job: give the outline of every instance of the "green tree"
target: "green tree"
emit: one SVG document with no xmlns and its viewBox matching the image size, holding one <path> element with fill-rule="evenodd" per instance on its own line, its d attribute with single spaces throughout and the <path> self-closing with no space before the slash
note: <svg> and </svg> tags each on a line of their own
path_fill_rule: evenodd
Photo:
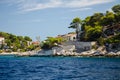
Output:
<svg viewBox="0 0 120 80">
<path fill-rule="evenodd" d="M 32 39 L 30 37 L 26 36 L 23 38 L 27 41 L 32 41 Z"/>
<path fill-rule="evenodd" d="M 0 32 L 0 36 L 4 37 L 5 39 L 9 38 L 9 34 L 4 32 Z"/>
<path fill-rule="evenodd" d="M 101 19 L 101 25 L 106 26 L 112 26 L 115 22 L 115 17 L 113 13 L 108 11 L 107 10 L 105 17 L 104 15 Z"/>
<path fill-rule="evenodd" d="M 0 36 L 4 37 L 5 38 L 5 42 L 9 48 L 10 47 L 12 46 L 12 50 L 15 51 L 19 50 L 17 49 L 22 49 L 22 51 L 26 50 L 28 48 L 27 43 L 27 41 L 32 41 L 32 39 L 31 38 L 27 36 L 23 37 L 24 36 L 18 36 L 8 33 L 4 32 L 0 32 Z M 4 45 L 3 44 L 3 46 L 4 46 Z M 1 48 L 2 48 L 2 47 L 1 46 Z"/>
<path fill-rule="evenodd" d="M 41 48 L 45 49 L 49 49 L 55 46 L 57 46 L 57 44 L 61 44 L 64 40 L 64 39 L 60 37 L 58 38 L 50 37 L 46 37 L 48 38 L 44 41 L 43 42 L 43 43 Z"/>
<path fill-rule="evenodd" d="M 100 25 L 100 21 L 103 16 L 104 16 L 103 13 L 94 13 L 96 14 L 92 15 L 87 23 L 88 24 L 93 27 L 97 25 Z"/>
<path fill-rule="evenodd" d="M 116 35 L 106 39 L 105 41 L 108 43 L 120 43 L 120 33 Z"/>
<path fill-rule="evenodd" d="M 82 20 L 78 17 L 77 17 L 73 19 L 70 25 L 74 23 L 78 23 L 77 22 L 81 24 L 82 24 Z M 73 28 L 73 29 L 77 27 L 75 26 L 70 26 L 67 28 Z"/>
<path fill-rule="evenodd" d="M 43 42 L 43 45 L 40 47 L 43 49 L 50 49 L 50 45 L 49 42 Z"/>
<path fill-rule="evenodd" d="M 115 15 L 115 23 L 120 23 L 120 13 L 116 14 Z"/>
<path fill-rule="evenodd" d="M 24 40 L 23 36 L 18 36 L 16 37 L 20 40 L 18 41 L 24 41 Z"/>
<path fill-rule="evenodd" d="M 100 37 L 102 33 L 102 27 L 100 26 L 90 27 L 92 26 L 86 26 L 85 31 L 86 31 L 85 36 L 84 35 L 85 40 L 90 41 L 96 41 L 99 37 L 100 39 Z"/>
<path fill-rule="evenodd" d="M 115 13 L 120 13 L 120 4 L 113 6 L 112 9 Z"/>
<path fill-rule="evenodd" d="M 81 23 L 81 19 L 78 17 L 77 17 L 73 19 L 72 23 L 77 23 L 75 22 Z"/>
<path fill-rule="evenodd" d="M 6 43 L 8 44 L 6 45 L 10 47 L 11 45 L 11 40 L 10 39 L 6 39 L 5 42 Z"/>
<path fill-rule="evenodd" d="M 91 23 L 88 22 L 90 22 L 90 18 L 92 17 L 89 16 L 84 19 L 86 20 L 83 20 L 85 26 L 86 24 L 87 26 Z"/>
<path fill-rule="evenodd" d="M 35 46 L 34 45 L 30 45 L 27 49 L 31 51 L 35 49 Z"/>
</svg>

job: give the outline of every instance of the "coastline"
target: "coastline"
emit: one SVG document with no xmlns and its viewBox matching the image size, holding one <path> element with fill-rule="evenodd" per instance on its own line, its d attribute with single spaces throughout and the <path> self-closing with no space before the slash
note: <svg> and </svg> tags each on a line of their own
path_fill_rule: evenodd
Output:
<svg viewBox="0 0 120 80">
<path fill-rule="evenodd" d="M 38 51 L 34 51 L 20 52 L 15 52 L 7 53 L 3 52 L 5 53 L 0 53 L 0 56 L 7 56 L 12 55 L 16 57 L 26 57 L 24 56 L 33 57 L 55 57 L 59 56 L 66 57 L 73 57 L 71 56 L 76 57 L 120 57 L 120 51 L 116 52 L 117 53 L 113 52 L 107 52 L 103 51 L 101 52 L 96 50 L 84 51 L 80 53 L 72 52 L 57 53 L 53 53 L 48 55 L 47 53 L 47 55 L 45 54 L 43 53 L 45 52 L 41 52 L 42 50 L 40 52 Z"/>
<path fill-rule="evenodd" d="M 6 55 L 31 55 L 29 54 L 33 55 L 37 53 L 39 51 L 28 51 L 24 52 L 4 52 L 0 53 L 0 56 L 3 55 L 1 56 Z"/>
<path fill-rule="evenodd" d="M 15 55 L 20 53 L 18 52 L 9 52 L 11 53 L 6 52 L 2 52 L 1 54 L 0 52 L 0 56 L 3 55 Z"/>
<path fill-rule="evenodd" d="M 60 54 L 58 53 L 52 55 L 54 56 L 72 56 L 85 57 L 120 57 L 120 51 L 116 52 L 117 53 L 113 52 L 109 52 L 103 53 L 96 50 L 96 51 L 91 52 L 93 51 L 85 51 L 80 53 L 72 52 L 72 54 L 70 53 L 64 53 Z"/>
</svg>

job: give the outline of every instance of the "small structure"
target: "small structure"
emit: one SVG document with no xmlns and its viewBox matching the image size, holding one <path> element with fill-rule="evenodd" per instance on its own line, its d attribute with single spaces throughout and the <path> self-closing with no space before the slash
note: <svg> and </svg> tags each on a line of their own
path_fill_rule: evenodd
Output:
<svg viewBox="0 0 120 80">
<path fill-rule="evenodd" d="M 5 40 L 5 38 L 4 37 L 0 37 L 0 45 L 3 44 L 4 44 Z"/>
<path fill-rule="evenodd" d="M 67 41 L 75 41 L 76 39 L 76 33 L 69 33 L 64 36 L 65 37 Z"/>
<path fill-rule="evenodd" d="M 38 41 L 34 41 L 36 42 L 32 42 L 33 45 L 38 46 L 40 45 L 40 42 Z"/>
<path fill-rule="evenodd" d="M 30 46 L 32 43 L 32 41 L 27 41 L 27 46 Z"/>
<path fill-rule="evenodd" d="M 65 39 L 67 41 L 76 41 L 76 33 L 67 33 L 69 34 L 59 35 L 56 37 L 61 37 Z"/>
</svg>

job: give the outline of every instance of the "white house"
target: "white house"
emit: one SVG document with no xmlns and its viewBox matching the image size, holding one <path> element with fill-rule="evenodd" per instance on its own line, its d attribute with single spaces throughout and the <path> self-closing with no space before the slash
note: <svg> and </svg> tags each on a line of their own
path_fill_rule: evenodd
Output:
<svg viewBox="0 0 120 80">
<path fill-rule="evenodd" d="M 5 42 L 5 38 L 4 37 L 0 37 L 0 44 L 3 44 Z"/>
<path fill-rule="evenodd" d="M 68 41 L 75 41 L 76 39 L 76 33 L 70 33 L 65 35 Z"/>
<path fill-rule="evenodd" d="M 69 34 L 59 35 L 56 37 L 61 37 L 68 41 L 76 41 L 76 33 L 67 33 Z"/>
</svg>

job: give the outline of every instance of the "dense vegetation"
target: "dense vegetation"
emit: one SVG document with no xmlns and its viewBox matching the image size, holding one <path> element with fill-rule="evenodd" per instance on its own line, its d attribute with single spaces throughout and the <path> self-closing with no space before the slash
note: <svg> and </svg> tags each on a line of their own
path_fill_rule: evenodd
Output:
<svg viewBox="0 0 120 80">
<path fill-rule="evenodd" d="M 108 11 L 105 12 L 107 13 L 95 13 L 91 16 L 86 17 L 84 20 L 81 20 L 81 19 L 77 17 L 73 19 L 72 23 L 76 23 L 77 22 L 81 24 L 82 30 L 82 34 L 80 36 L 80 40 L 83 41 L 97 41 L 101 44 L 106 43 L 104 42 L 113 43 L 120 43 L 120 4 L 116 5 L 112 7 L 112 12 Z M 71 26 L 68 28 L 75 28 L 75 26 Z"/>
<path fill-rule="evenodd" d="M 4 37 L 5 38 L 5 42 L 4 43 L 0 45 L 0 50 L 13 51 L 23 51 L 32 50 L 36 47 L 35 46 L 29 43 L 33 40 L 29 37 L 27 36 L 22 37 L 24 36 L 18 36 L 11 34 L 3 32 L 0 32 L 0 37 Z"/>
<path fill-rule="evenodd" d="M 41 48 L 46 49 L 50 49 L 55 46 L 57 46 L 57 45 L 62 43 L 64 40 L 62 37 L 55 37 L 57 38 L 51 37 L 47 37 L 47 39 L 46 40 L 42 42 Z"/>
<path fill-rule="evenodd" d="M 91 16 L 86 17 L 84 20 L 82 20 L 78 17 L 74 18 L 72 22 L 71 21 L 70 26 L 69 28 L 71 28 L 75 29 L 77 27 L 73 25 L 71 25 L 71 24 L 76 23 L 80 23 L 81 25 L 82 34 L 80 36 L 80 40 L 83 41 L 96 41 L 101 45 L 103 45 L 105 42 L 110 43 L 119 43 L 120 41 L 120 5 L 116 5 L 112 7 L 112 11 L 114 12 L 106 11 L 106 13 L 95 13 Z M 58 37 L 56 38 L 52 37 L 48 37 L 44 42 L 43 40 L 41 47 L 44 49 L 50 49 L 55 46 L 57 46 L 57 44 L 60 44 L 65 41 L 62 37 L 58 38 Z"/>
</svg>

